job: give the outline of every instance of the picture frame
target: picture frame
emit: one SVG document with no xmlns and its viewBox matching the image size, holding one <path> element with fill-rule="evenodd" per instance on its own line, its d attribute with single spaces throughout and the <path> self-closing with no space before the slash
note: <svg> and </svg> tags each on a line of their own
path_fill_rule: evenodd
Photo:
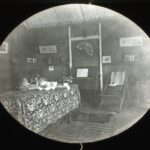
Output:
<svg viewBox="0 0 150 150">
<path fill-rule="evenodd" d="M 37 62 L 37 58 L 27 58 L 27 63 L 31 63 L 36 64 Z"/>
<path fill-rule="evenodd" d="M 8 52 L 8 42 L 3 42 L 0 47 L 0 53 L 3 54 L 7 54 Z"/>
<path fill-rule="evenodd" d="M 103 59 L 102 62 L 105 63 L 111 63 L 111 56 L 103 56 L 102 59 Z"/>
<path fill-rule="evenodd" d="M 83 78 L 88 77 L 88 68 L 78 68 L 77 71 L 77 78 Z"/>
<path fill-rule="evenodd" d="M 49 66 L 48 69 L 50 71 L 54 71 L 54 66 Z"/>
<path fill-rule="evenodd" d="M 139 57 L 137 55 L 131 54 L 127 54 L 123 55 L 122 59 L 123 57 L 122 61 L 125 62 L 135 62 L 139 61 Z"/>
</svg>

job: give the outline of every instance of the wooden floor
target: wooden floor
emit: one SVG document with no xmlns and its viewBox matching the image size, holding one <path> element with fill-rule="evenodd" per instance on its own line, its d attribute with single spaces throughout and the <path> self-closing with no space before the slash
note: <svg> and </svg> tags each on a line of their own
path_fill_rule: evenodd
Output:
<svg viewBox="0 0 150 150">
<path fill-rule="evenodd" d="M 82 143 L 91 141 L 90 142 L 106 138 L 110 137 L 112 134 L 113 126 L 112 122 L 105 124 L 94 123 L 84 122 L 74 122 L 74 121 L 69 124 L 66 123 L 62 124 L 56 128 L 56 132 L 48 135 L 48 138 L 50 138 L 64 142 L 76 143 L 80 143 L 82 140 Z"/>
<path fill-rule="evenodd" d="M 138 119 L 141 115 L 145 113 L 146 109 L 144 108 L 135 106 L 135 103 L 133 106 L 129 107 L 128 102 L 127 100 L 124 104 L 122 109 L 120 113 L 113 114 L 113 115 L 109 121 L 105 122 L 92 122 L 78 120 L 74 121 L 74 120 L 69 123 L 63 118 L 59 121 L 53 126 L 50 125 L 41 135 L 42 135 L 53 140 L 70 143 L 82 143 L 98 141 L 104 139 L 108 138 L 117 133 L 120 132 L 118 129 L 124 130 L 125 125 L 132 124 L 132 122 L 136 117 L 138 121 Z M 81 112 L 89 114 L 96 114 L 101 116 L 106 115 L 98 109 L 89 105 L 82 105 L 80 111 Z"/>
<path fill-rule="evenodd" d="M 80 143 L 82 140 L 82 143 L 87 142 L 92 142 L 102 139 L 108 138 L 112 136 L 114 127 L 115 117 L 111 117 L 111 119 L 107 122 L 102 123 L 84 121 L 80 121 L 76 120 L 77 121 L 72 120 L 70 123 L 66 123 L 68 122 L 63 120 L 66 120 L 62 118 L 62 121 L 57 122 L 56 124 L 51 126 L 51 125 L 40 135 L 44 135 L 43 136 L 51 139 L 55 139 L 57 141 L 67 142 L 72 143 Z M 97 109 L 91 107 L 87 105 L 87 106 L 84 105 L 81 110 L 82 110 L 82 113 L 84 113 L 88 115 L 89 113 L 92 114 L 92 113 L 95 114 L 103 116 L 103 114 Z"/>
</svg>

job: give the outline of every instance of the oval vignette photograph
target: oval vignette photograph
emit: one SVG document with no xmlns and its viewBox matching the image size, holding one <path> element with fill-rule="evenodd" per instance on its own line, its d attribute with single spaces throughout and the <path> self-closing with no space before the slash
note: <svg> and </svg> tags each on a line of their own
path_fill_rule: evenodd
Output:
<svg viewBox="0 0 150 150">
<path fill-rule="evenodd" d="M 32 16 L 21 23 L 13 30 L 1 44 L 0 49 L 0 102 L 7 112 L 18 122 L 23 126 L 34 133 L 51 140 L 68 143 L 87 143 L 99 141 L 116 136 L 130 128 L 142 118 L 146 114 L 150 107 L 150 39 L 144 31 L 128 18 L 110 9 L 90 4 L 67 4 L 44 10 Z"/>
</svg>

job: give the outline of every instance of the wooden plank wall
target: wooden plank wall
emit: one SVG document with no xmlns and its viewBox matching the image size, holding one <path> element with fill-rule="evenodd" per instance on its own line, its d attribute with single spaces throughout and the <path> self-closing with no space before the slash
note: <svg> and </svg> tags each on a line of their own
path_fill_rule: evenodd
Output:
<svg viewBox="0 0 150 150">
<path fill-rule="evenodd" d="M 63 75 L 69 76 L 69 68 L 68 70 L 69 65 L 68 42 L 68 26 L 56 27 L 49 27 L 33 29 L 27 29 L 21 26 L 19 29 L 14 31 L 11 37 L 8 41 L 11 45 L 10 49 L 11 53 L 9 62 L 12 62 L 11 66 L 12 70 L 11 71 L 12 81 L 14 81 L 14 87 L 19 83 L 23 76 L 29 75 L 29 79 L 33 73 L 41 73 L 43 77 L 45 77 L 51 80 L 60 80 Z M 139 65 L 133 63 L 133 64 L 128 63 L 124 64 L 122 61 L 122 54 L 138 54 L 142 57 L 141 53 L 144 49 L 148 54 L 148 49 L 144 46 L 148 43 L 144 38 L 143 47 L 128 47 L 124 48 L 120 47 L 119 42 L 119 38 L 121 37 L 138 36 L 142 35 L 142 31 L 138 31 L 128 24 L 123 24 L 125 23 L 118 22 L 118 18 L 113 18 L 113 20 L 101 20 L 102 28 L 102 46 L 103 56 L 111 56 L 112 62 L 109 64 L 103 64 L 104 82 L 108 79 L 110 72 L 115 70 L 126 69 L 133 78 L 134 79 L 138 77 Z M 95 22 L 92 22 L 84 24 L 73 25 L 71 26 L 72 30 L 72 36 L 89 35 L 97 34 L 98 25 L 99 21 Z M 39 46 L 44 45 L 57 45 L 58 54 L 39 54 Z M 96 67 L 96 59 L 87 62 L 87 58 L 82 57 L 80 60 L 83 61 L 84 66 L 91 66 Z M 27 57 L 35 57 L 39 60 L 37 64 L 29 64 L 25 61 Z M 51 65 L 55 67 L 55 72 L 48 72 L 48 66 Z M 95 45 L 95 50 L 99 49 L 96 42 L 92 45 Z M 48 64 L 48 59 L 51 58 L 53 63 Z M 150 58 L 147 58 L 146 62 L 149 67 L 149 62 Z M 3 59 L 8 60 L 8 55 L 7 58 L 0 58 L 2 63 Z M 74 64 L 77 68 L 80 64 L 79 63 L 78 64 Z M 3 80 L 4 75 L 0 78 Z M 1 72 L 6 72 L 5 70 Z M 141 59 L 144 60 L 144 58 Z"/>
</svg>

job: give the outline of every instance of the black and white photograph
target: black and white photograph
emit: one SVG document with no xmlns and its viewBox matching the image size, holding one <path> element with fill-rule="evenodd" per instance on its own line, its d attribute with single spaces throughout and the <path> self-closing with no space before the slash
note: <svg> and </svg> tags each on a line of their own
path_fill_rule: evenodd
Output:
<svg viewBox="0 0 150 150">
<path fill-rule="evenodd" d="M 1 45 L 0 50 L 0 102 L 6 111 L 20 124 L 28 130 L 36 134 L 48 139 L 60 142 L 69 143 L 87 143 L 101 141 L 116 136 L 130 128 L 140 120 L 146 114 L 150 107 L 150 39 L 146 33 L 135 23 L 125 16 L 115 11 L 108 8 L 91 4 L 66 4 L 47 9 L 33 15 L 21 23 L 14 29 L 10 33 L 5 39 Z"/>
</svg>

